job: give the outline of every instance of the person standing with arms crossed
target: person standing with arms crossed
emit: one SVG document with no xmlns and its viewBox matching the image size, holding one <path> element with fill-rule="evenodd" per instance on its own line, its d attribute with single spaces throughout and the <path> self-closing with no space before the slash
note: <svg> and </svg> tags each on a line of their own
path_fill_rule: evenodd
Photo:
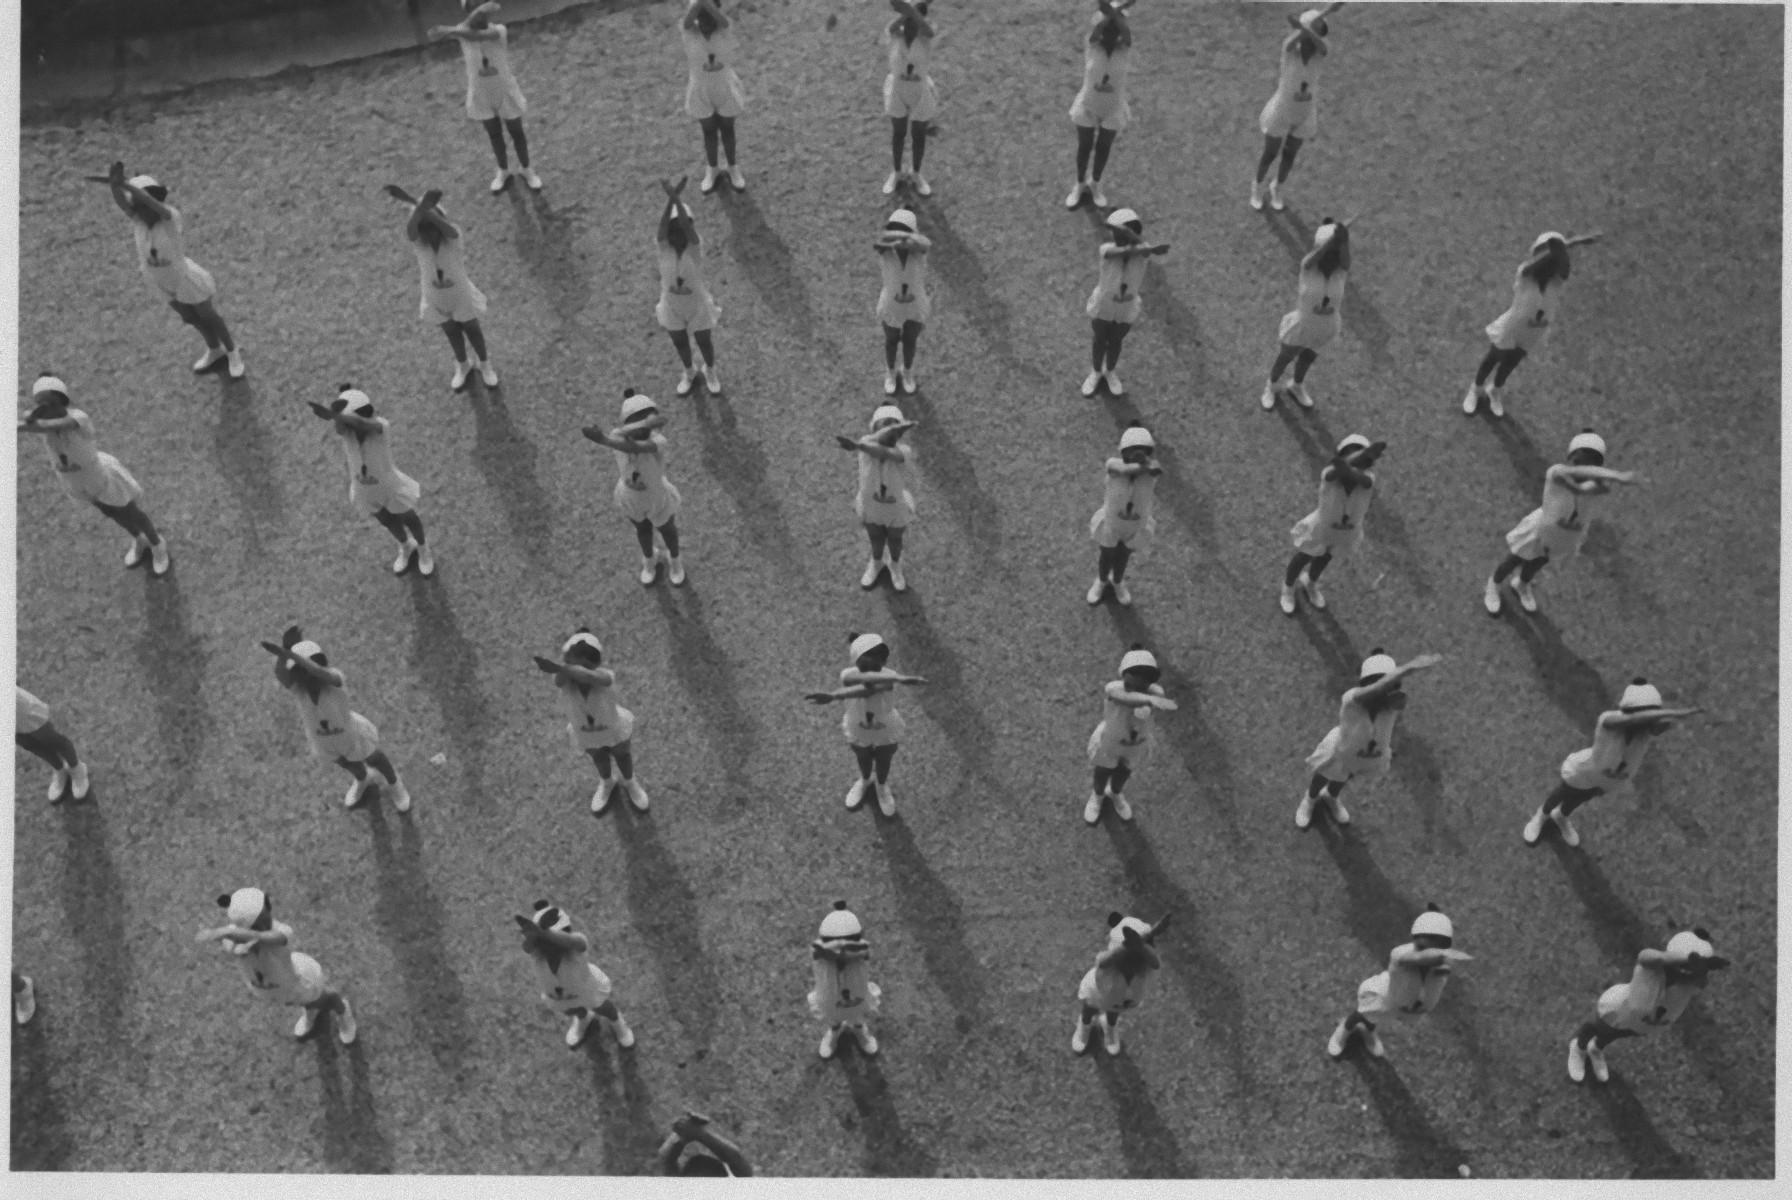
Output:
<svg viewBox="0 0 1792 1200">
<path fill-rule="evenodd" d="M 432 27 L 428 32 L 430 39 L 452 38 L 458 42 L 463 55 L 467 81 L 466 109 L 469 119 L 479 121 L 485 129 L 498 164 L 490 189 L 495 194 L 502 192 L 511 178 L 504 133 L 507 128 L 518 158 L 518 173 L 532 191 L 540 191 L 544 185 L 530 163 L 529 149 L 523 121 L 528 106 L 510 64 L 507 27 L 489 20 L 501 7 L 496 1 L 460 0 L 465 17 L 460 25 Z"/>
<path fill-rule="evenodd" d="M 1118 1025 L 1121 1016 L 1139 1005 L 1152 978 L 1162 965 L 1154 946 L 1157 936 L 1168 926 L 1169 914 L 1152 926 L 1138 918 L 1111 911 L 1108 917 L 1109 932 L 1106 948 L 1098 956 L 1093 967 L 1084 976 L 1078 988 L 1079 1017 L 1071 1043 L 1072 1052 L 1081 1055 L 1087 1050 L 1091 1032 L 1098 1023 L 1103 1029 L 1104 1048 L 1110 1056 L 1117 1056 L 1122 1049 Z"/>
<path fill-rule="evenodd" d="M 884 328 L 886 369 L 884 394 L 914 394 L 917 388 L 913 375 L 918 339 L 932 310 L 926 286 L 926 265 L 932 242 L 919 233 L 916 214 L 905 207 L 892 212 L 872 246 L 879 256 L 882 284 L 876 312 Z"/>
<path fill-rule="evenodd" d="M 1111 397 L 1119 398 L 1126 393 L 1116 370 L 1123 340 L 1143 310 L 1138 288 L 1144 277 L 1149 257 L 1167 254 L 1170 245 L 1145 243 L 1142 234 L 1142 221 L 1134 210 L 1122 207 L 1106 217 L 1107 241 L 1100 247 L 1098 284 L 1084 306 L 1092 324 L 1092 370 L 1081 385 L 1082 396 L 1093 397 L 1104 382 Z"/>
<path fill-rule="evenodd" d="M 1254 176 L 1250 199 L 1252 209 L 1262 210 L 1265 184 L 1270 207 L 1279 212 L 1285 207 L 1278 188 L 1288 179 L 1301 145 L 1317 135 L 1317 90 L 1320 60 L 1329 54 L 1325 39 L 1330 34 L 1326 18 L 1344 6 L 1334 2 L 1323 9 L 1313 9 L 1286 18 L 1295 30 L 1282 43 L 1277 89 L 1260 113 L 1259 126 L 1264 138 L 1264 147 Z"/>
<path fill-rule="evenodd" d="M 1677 1023 L 1692 999 L 1706 988 L 1711 972 L 1729 968 L 1730 961 L 1715 954 L 1709 933 L 1701 927 L 1675 934 L 1661 951 L 1646 947 L 1637 953 L 1631 981 L 1607 988 L 1597 1000 L 1595 1019 L 1582 1025 L 1570 1039 L 1566 1072 L 1573 1083 L 1583 1083 L 1589 1065 L 1597 1083 L 1609 1082 L 1609 1068 L 1603 1049 L 1614 1041 L 1649 1034 Z"/>
<path fill-rule="evenodd" d="M 891 120 L 893 169 L 883 185 L 883 194 L 891 195 L 906 178 L 921 197 L 931 196 L 933 189 L 922 173 L 928 131 L 939 110 L 938 91 L 927 70 L 936 32 L 927 19 L 928 0 L 890 0 L 890 6 L 898 15 L 884 30 L 883 38 L 888 47 L 889 72 L 882 87 L 886 114 Z M 903 151 L 905 140 L 911 142 L 912 173 L 903 173 Z"/>
<path fill-rule="evenodd" d="M 867 1020 L 878 1011 L 881 989 L 867 977 L 870 948 L 859 919 L 848 909 L 844 900 L 837 900 L 819 927 L 817 939 L 810 945 L 815 983 L 807 998 L 811 1013 L 827 1025 L 818 1053 L 823 1060 L 834 1057 L 841 1034 L 850 1033 L 857 1041 L 864 1056 L 875 1056 L 880 1048 Z"/>
<path fill-rule="evenodd" d="M 1295 825 L 1304 830 L 1311 825 L 1317 800 L 1323 799 L 1337 825 L 1349 824 L 1351 817 L 1341 800 L 1341 791 L 1352 781 L 1374 782 L 1386 776 L 1391 767 L 1391 735 L 1400 713 L 1405 709 L 1407 697 L 1402 689 L 1404 677 L 1439 664 L 1441 655 L 1424 654 L 1400 666 L 1378 646 L 1361 664 L 1358 684 L 1344 692 L 1339 703 L 1339 719 L 1305 762 L 1312 775 L 1307 789 L 1297 806 Z"/>
<path fill-rule="evenodd" d="M 587 628 L 582 628 L 563 644 L 561 663 L 538 655 L 533 659 L 540 670 L 553 675 L 568 719 L 567 727 L 575 749 L 589 756 L 600 775 L 600 786 L 591 799 L 591 813 L 602 814 L 620 781 L 637 811 L 647 812 L 650 798 L 635 777 L 631 743 L 636 715 L 616 702 L 614 672 L 602 665 L 603 649 L 600 640 Z"/>
<path fill-rule="evenodd" d="M 726 174 L 734 191 L 745 191 L 745 178 L 736 163 L 735 121 L 744 110 L 746 96 L 733 64 L 739 48 L 731 19 L 723 15 L 716 0 L 692 0 L 680 27 L 689 69 L 685 106 L 687 115 L 699 122 L 707 166 L 699 189 L 705 196 L 713 193 L 719 179 L 718 144 L 727 162 Z"/>
<path fill-rule="evenodd" d="M 1076 160 L 1077 180 L 1064 202 L 1067 209 L 1076 210 L 1086 196 L 1099 209 L 1108 204 L 1101 182 L 1115 138 L 1132 121 L 1127 92 L 1132 62 L 1132 36 L 1125 12 L 1133 0 L 1097 0 L 1098 9 L 1084 47 L 1084 80 L 1069 112 L 1077 133 Z"/>
<path fill-rule="evenodd" d="M 394 575 L 404 575 L 414 560 L 419 574 L 427 579 L 435 573 L 433 554 L 426 540 L 422 522 L 414 507 L 422 492 L 417 481 L 395 468 L 386 438 L 391 422 L 376 415 L 370 396 L 351 385 L 341 385 L 337 399 L 330 406 L 308 402 L 315 415 L 330 422 L 341 439 L 349 471 L 351 504 L 364 515 L 372 518 L 401 544 L 392 568 Z"/>
<path fill-rule="evenodd" d="M 1132 556 L 1147 549 L 1155 535 L 1154 502 L 1155 486 L 1164 471 L 1154 458 L 1155 442 L 1151 433 L 1136 419 L 1122 432 L 1117 456 L 1106 460 L 1104 501 L 1090 519 L 1089 531 L 1098 548 L 1097 575 L 1085 598 L 1091 606 L 1099 604 L 1110 586 L 1116 601 L 1123 606 L 1130 606 L 1132 598 L 1124 578 Z"/>
<path fill-rule="evenodd" d="M 297 625 L 287 628 L 280 644 L 264 641 L 259 644 L 276 657 L 275 678 L 297 703 L 311 751 L 317 758 L 334 761 L 353 777 L 344 799 L 344 807 L 353 808 L 364 800 L 367 788 L 375 782 L 371 771 L 376 771 L 386 779 L 395 809 L 400 813 L 409 812 L 412 798 L 386 753 L 379 749 L 379 731 L 369 719 L 350 709 L 345 690 L 346 676 L 330 666 L 320 644 L 305 639 Z"/>
<path fill-rule="evenodd" d="M 1154 711 L 1176 712 L 1177 703 L 1167 698 L 1158 682 L 1160 671 L 1155 657 L 1136 642 L 1120 661 L 1120 678 L 1106 684 L 1103 690 L 1103 717 L 1089 738 L 1087 753 L 1093 770 L 1092 789 L 1082 816 L 1091 827 L 1099 822 L 1104 802 L 1111 802 L 1116 816 L 1123 821 L 1131 821 L 1133 813 L 1123 791 L 1133 772 L 1149 761 L 1151 750 L 1151 717 Z"/>
<path fill-rule="evenodd" d="M 1364 523 L 1373 495 L 1376 478 L 1370 469 L 1387 447 L 1385 442 L 1370 443 L 1364 435 L 1352 433 L 1339 442 L 1333 461 L 1322 470 L 1317 507 L 1290 529 L 1295 551 L 1286 569 L 1278 605 L 1286 616 L 1296 615 L 1296 586 L 1300 586 L 1312 607 L 1324 611 L 1327 602 L 1318 579 L 1332 561 L 1353 556 L 1364 539 Z"/>
<path fill-rule="evenodd" d="M 217 898 L 218 906 L 227 909 L 227 925 L 202 931 L 197 939 L 200 943 L 215 942 L 234 956 L 250 991 L 268 1001 L 302 1010 L 292 1034 L 300 1040 L 310 1035 L 321 1012 L 335 1013 L 338 1038 L 344 1046 L 354 1043 L 358 1031 L 355 1015 L 345 996 L 329 987 L 327 977 L 316 960 L 293 949 L 293 927 L 273 919 L 271 901 L 259 888 L 245 887 Z"/>
<path fill-rule="evenodd" d="M 1392 1014 L 1404 1019 L 1415 1018 L 1436 1009 L 1455 963 L 1471 961 L 1471 956 L 1453 948 L 1453 926 L 1449 917 L 1432 904 L 1412 922 L 1409 941 L 1390 951 L 1387 970 L 1360 983 L 1354 1010 L 1336 1026 L 1327 1044 L 1327 1053 L 1335 1061 L 1343 1056 L 1352 1040 L 1360 1036 L 1369 1055 L 1379 1060 L 1387 1055 L 1372 1017 Z"/>
<path fill-rule="evenodd" d="M 658 432 L 668 421 L 650 397 L 626 387 L 620 413 L 622 424 L 606 433 L 598 426 L 584 427 L 582 436 L 615 452 L 619 477 L 613 495 L 618 508 L 634 528 L 642 558 L 639 580 L 643 586 L 652 586 L 657 578 L 659 552 L 655 547 L 656 532 L 663 543 L 669 583 L 681 587 L 687 579 L 680 555 L 680 537 L 676 521 L 683 497 L 665 474 L 666 438 Z"/>
<path fill-rule="evenodd" d="M 901 566 L 906 530 L 915 515 L 916 507 L 912 487 L 913 449 L 900 444 L 900 439 L 916 426 L 894 405 L 882 405 L 871 415 L 869 435 L 856 439 L 837 435 L 837 444 L 855 454 L 858 466 L 858 484 L 854 507 L 868 536 L 870 555 L 859 585 L 867 591 L 876 585 L 879 575 L 887 568 L 893 590 L 904 593 L 908 586 Z"/>
</svg>

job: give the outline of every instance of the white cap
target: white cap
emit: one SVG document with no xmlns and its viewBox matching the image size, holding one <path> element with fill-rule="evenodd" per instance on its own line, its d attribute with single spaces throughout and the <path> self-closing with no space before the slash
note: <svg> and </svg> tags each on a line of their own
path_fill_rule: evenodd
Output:
<svg viewBox="0 0 1792 1200">
<path fill-rule="evenodd" d="M 854 638 L 850 645 L 850 654 L 854 661 L 877 648 L 887 646 L 886 642 L 878 635 L 874 633 L 864 633 Z"/>
<path fill-rule="evenodd" d="M 1297 21 L 1300 26 L 1315 36 L 1321 36 L 1314 26 L 1324 20 L 1324 13 L 1318 9 L 1309 9 L 1300 14 Z"/>
<path fill-rule="evenodd" d="M 1141 649 L 1135 649 L 1127 652 L 1123 657 L 1120 664 L 1120 670 L 1122 674 L 1130 670 L 1141 669 L 1158 670 L 1158 664 L 1155 658 L 1149 651 Z"/>
<path fill-rule="evenodd" d="M 1663 699 L 1658 689 L 1639 677 L 1626 687 L 1620 699 L 1619 708 L 1626 712 L 1663 707 Z"/>
<path fill-rule="evenodd" d="M 234 925 L 249 926 L 260 917 L 267 903 L 267 898 L 261 890 L 253 887 L 244 887 L 236 890 L 230 895 L 227 906 L 227 918 Z"/>
<path fill-rule="evenodd" d="M 1120 441 L 1119 446 L 1122 451 L 1138 447 L 1150 449 L 1155 447 L 1155 440 L 1149 430 L 1142 426 L 1132 426 L 1123 431 Z"/>
<path fill-rule="evenodd" d="M 1392 656 L 1382 653 L 1369 655 L 1363 662 L 1359 674 L 1359 679 L 1383 676 L 1391 673 L 1397 669 L 1397 664 Z"/>
<path fill-rule="evenodd" d="M 147 174 L 142 174 L 131 178 L 128 182 L 130 186 L 146 191 L 151 188 L 163 186 L 154 177 Z"/>
<path fill-rule="evenodd" d="M 1595 451 L 1603 457 L 1606 452 L 1606 444 L 1602 438 L 1590 430 L 1586 430 L 1571 439 L 1568 449 L 1571 454 L 1577 450 L 1588 449 Z"/>
<path fill-rule="evenodd" d="M 545 901 L 537 901 L 534 907 L 533 915 L 537 924 L 543 928 L 563 933 L 571 932 L 572 922 L 568 912 Z"/>
<path fill-rule="evenodd" d="M 32 385 L 32 396 L 35 397 L 46 392 L 55 392 L 68 397 L 68 387 L 61 378 L 46 374 L 37 378 Z"/>
<path fill-rule="evenodd" d="M 898 406 L 886 404 L 878 407 L 871 416 L 869 426 L 873 432 L 885 425 L 902 423 L 906 418 Z"/>
<path fill-rule="evenodd" d="M 1549 231 L 1539 235 L 1532 244 L 1530 252 L 1534 253 L 1552 241 L 1566 241 L 1565 235 L 1558 232 Z"/>
<path fill-rule="evenodd" d="M 570 653 L 576 648 L 585 647 L 601 655 L 603 649 L 600 641 L 596 636 L 588 631 L 581 630 L 567 639 L 561 649 L 563 655 Z"/>
<path fill-rule="evenodd" d="M 1353 449 L 1367 449 L 1371 443 L 1367 437 L 1359 433 L 1353 433 L 1342 439 L 1337 446 L 1336 453 L 1341 454 L 1347 453 Z"/>
<path fill-rule="evenodd" d="M 1453 927 L 1451 921 L 1444 913 L 1437 911 L 1427 911 L 1418 915 L 1412 924 L 1410 932 L 1411 936 L 1430 935 L 1453 939 Z"/>
<path fill-rule="evenodd" d="M 1339 226 L 1337 222 L 1333 221 L 1321 225 L 1314 231 L 1314 243 L 1315 247 L 1323 246 L 1336 236 Z"/>
<path fill-rule="evenodd" d="M 626 423 L 643 413 L 657 408 L 652 398 L 642 393 L 637 393 L 624 398 L 621 407 L 621 419 Z"/>
<path fill-rule="evenodd" d="M 360 389 L 349 388 L 339 392 L 339 399 L 345 402 L 345 411 L 351 414 L 361 416 L 371 416 L 374 411 L 373 404 L 370 397 Z"/>
<path fill-rule="evenodd" d="M 1693 931 L 1683 931 L 1674 935 L 1666 944 L 1665 953 L 1675 956 L 1685 956 L 1696 953 L 1708 958 L 1715 954 L 1714 948 L 1710 942 Z"/>
<path fill-rule="evenodd" d="M 303 658 L 315 662 L 323 653 L 321 646 L 312 640 L 307 639 L 299 642 L 290 647 L 290 651 L 294 656 Z"/>
<path fill-rule="evenodd" d="M 904 208 L 893 211 L 886 220 L 886 226 L 895 225 L 905 228 L 912 233 L 918 231 L 918 221 L 916 215 L 912 210 Z"/>
<path fill-rule="evenodd" d="M 1124 227 L 1131 223 L 1143 223 L 1136 212 L 1130 208 L 1120 208 L 1110 213 L 1105 222 L 1109 227 L 1118 228 Z"/>
<path fill-rule="evenodd" d="M 1151 926 L 1137 917 L 1125 917 L 1110 927 L 1108 938 L 1109 948 L 1117 948 L 1124 944 L 1124 930 L 1131 929 L 1143 937 L 1151 933 Z"/>
<path fill-rule="evenodd" d="M 821 923 L 819 929 L 819 937 L 823 939 L 850 938 L 861 936 L 863 931 L 861 923 L 854 913 L 846 908 L 846 901 L 834 901 L 834 910 L 828 913 Z"/>
</svg>

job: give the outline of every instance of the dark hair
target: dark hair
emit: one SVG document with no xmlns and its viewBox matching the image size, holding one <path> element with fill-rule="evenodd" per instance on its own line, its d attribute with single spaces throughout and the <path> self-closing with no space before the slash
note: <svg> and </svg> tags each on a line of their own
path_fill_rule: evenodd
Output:
<svg viewBox="0 0 1792 1200">
<path fill-rule="evenodd" d="M 594 665 L 601 663 L 602 659 L 602 652 L 582 642 L 573 646 L 564 654 L 568 659 L 576 658 L 587 661 Z M 582 625 L 574 633 L 592 634 L 588 626 Z"/>
<path fill-rule="evenodd" d="M 1116 14 L 1112 16 L 1105 16 L 1096 25 L 1090 36 L 1089 41 L 1100 46 L 1106 54 L 1113 54 L 1117 47 L 1122 33 L 1125 28 L 1124 18 Z"/>
<path fill-rule="evenodd" d="M 694 1152 L 679 1164 L 679 1174 L 685 1176 L 712 1177 L 727 1177 L 731 1174 L 720 1160 L 709 1154 L 701 1152 Z"/>
<path fill-rule="evenodd" d="M 714 17 L 707 8 L 698 8 L 695 15 L 697 27 L 704 36 L 712 35 L 718 28 Z"/>
<path fill-rule="evenodd" d="M 1540 290 L 1545 290 L 1558 279 L 1567 280 L 1571 272 L 1571 260 L 1566 244 L 1552 238 L 1543 248 L 1549 253 L 1539 261 L 1528 260 L 1521 271 L 1536 283 Z"/>
<path fill-rule="evenodd" d="M 1704 927 L 1695 927 L 1691 930 L 1695 935 L 1708 942 L 1713 941 L 1710 934 Z"/>
<path fill-rule="evenodd" d="M 1305 28 L 1300 26 L 1296 20 L 1297 29 L 1295 35 L 1303 63 L 1310 61 L 1318 51 L 1318 45 L 1313 37 Z M 1315 19 L 1314 24 L 1319 35 L 1324 36 L 1329 33 L 1329 28 L 1323 17 Z"/>
<path fill-rule="evenodd" d="M 169 189 L 164 185 L 158 183 L 141 189 L 143 192 L 159 202 L 165 202 L 169 193 Z"/>
<path fill-rule="evenodd" d="M 1316 251 L 1313 266 L 1328 278 L 1337 271 L 1348 271 L 1350 267 L 1349 226 L 1325 216 L 1321 221 L 1321 225 L 1336 224 L 1336 231 L 1328 242 Z"/>
<path fill-rule="evenodd" d="M 843 899 L 839 899 L 833 902 L 832 908 L 836 911 L 845 911 L 848 907 L 848 903 Z"/>
</svg>

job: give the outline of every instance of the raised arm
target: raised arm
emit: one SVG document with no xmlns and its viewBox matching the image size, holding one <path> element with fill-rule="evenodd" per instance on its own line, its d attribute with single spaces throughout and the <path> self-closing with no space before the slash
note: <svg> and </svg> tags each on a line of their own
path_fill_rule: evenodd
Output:
<svg viewBox="0 0 1792 1200">
<path fill-rule="evenodd" d="M 1163 468 L 1153 459 L 1143 463 L 1132 463 L 1120 458 L 1114 457 L 1106 460 L 1105 468 L 1108 475 L 1118 477 L 1133 478 L 1145 473 L 1154 477 L 1163 475 Z"/>
<path fill-rule="evenodd" d="M 1104 693 L 1108 699 L 1125 707 L 1134 708 L 1143 708 L 1148 707 L 1163 711 L 1175 711 L 1178 705 L 1164 695 L 1161 688 L 1154 684 L 1150 692 L 1135 692 L 1127 689 L 1121 681 L 1115 681 L 1106 686 Z"/>
<path fill-rule="evenodd" d="M 1693 707 L 1672 709 L 1668 708 L 1654 709 L 1641 712 L 1629 712 L 1615 711 L 1602 714 L 1599 723 L 1610 728 L 1624 728 L 1637 725 L 1641 725 L 1664 719 L 1670 720 L 1683 718 L 1703 712 L 1702 707 Z"/>
<path fill-rule="evenodd" d="M 1640 481 L 1640 476 L 1635 472 L 1615 470 L 1601 466 L 1558 464 L 1559 476 L 1576 485 L 1592 482 L 1607 483 L 1632 484 Z"/>
<path fill-rule="evenodd" d="M 924 677 L 907 675 L 887 669 L 871 672 L 861 671 L 854 668 L 842 672 L 842 682 L 847 685 L 873 687 L 880 684 L 886 687 L 897 684 L 914 685 L 928 683 Z"/>
<path fill-rule="evenodd" d="M 313 678 L 333 686 L 341 687 L 345 685 L 346 677 L 343 673 L 333 668 L 319 665 L 305 658 L 293 654 L 290 649 L 275 643 L 264 641 L 259 644 L 271 653 L 290 669 L 295 669 Z"/>
<path fill-rule="evenodd" d="M 732 23 L 722 12 L 714 0 L 695 0 L 684 22 L 684 27 L 694 31 L 698 30 L 696 15 L 700 10 L 707 10 L 714 20 L 717 31 L 728 28 Z"/>
<path fill-rule="evenodd" d="M 79 422 L 73 416 L 67 416 L 52 418 L 40 418 L 27 416 L 21 420 L 17 430 L 24 432 L 47 434 L 78 427 Z"/>
<path fill-rule="evenodd" d="M 1399 666 L 1372 684 L 1354 689 L 1358 694 L 1358 700 L 1378 699 L 1392 690 L 1405 676 L 1433 667 L 1442 661 L 1442 656 L 1434 654 L 1425 654 Z"/>
<path fill-rule="evenodd" d="M 917 37 L 933 38 L 935 31 L 927 20 L 914 6 L 909 0 L 890 0 L 890 7 L 901 16 L 914 21 L 917 26 Z"/>
</svg>

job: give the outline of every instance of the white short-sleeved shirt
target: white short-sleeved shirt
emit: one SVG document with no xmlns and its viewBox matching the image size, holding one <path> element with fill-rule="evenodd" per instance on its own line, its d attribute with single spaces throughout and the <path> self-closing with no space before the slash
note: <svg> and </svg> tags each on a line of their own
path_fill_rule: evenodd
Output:
<svg viewBox="0 0 1792 1200">
<path fill-rule="evenodd" d="M 50 721 L 50 710 L 48 705 L 36 696 L 15 684 L 16 700 L 16 733 L 26 734 L 39 730 Z"/>
</svg>

